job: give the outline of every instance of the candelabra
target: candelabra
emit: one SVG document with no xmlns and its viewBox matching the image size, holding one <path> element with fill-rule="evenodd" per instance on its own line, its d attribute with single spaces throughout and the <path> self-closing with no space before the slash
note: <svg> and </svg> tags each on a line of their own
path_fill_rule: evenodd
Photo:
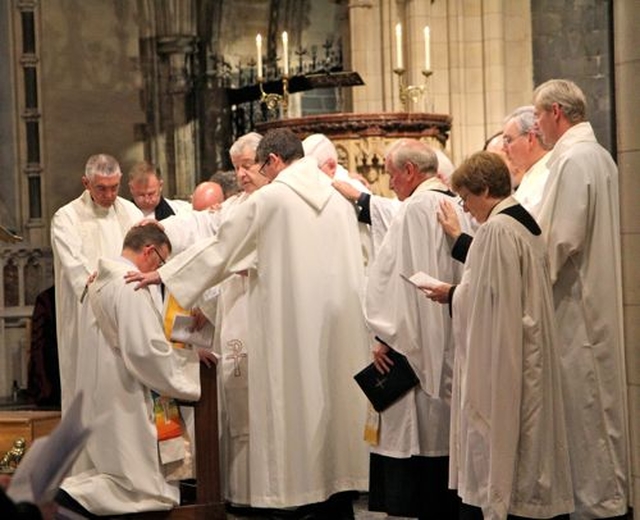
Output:
<svg viewBox="0 0 640 520">
<path fill-rule="evenodd" d="M 405 111 L 410 111 L 411 103 L 417 103 L 423 95 L 428 98 L 429 92 L 428 93 L 429 80 L 434 71 L 430 70 L 423 70 L 421 74 L 425 77 L 425 81 L 423 85 L 405 85 L 404 79 L 405 69 L 403 68 L 396 68 L 393 72 L 399 76 L 399 97 Z"/>
<path fill-rule="evenodd" d="M 282 94 L 265 92 L 263 84 L 264 84 L 264 77 L 257 77 L 260 93 L 260 102 L 265 104 L 268 110 L 273 111 L 277 110 L 278 107 L 281 107 L 282 113 L 285 117 L 288 113 L 289 84 L 289 78 L 286 76 L 282 76 Z"/>
</svg>

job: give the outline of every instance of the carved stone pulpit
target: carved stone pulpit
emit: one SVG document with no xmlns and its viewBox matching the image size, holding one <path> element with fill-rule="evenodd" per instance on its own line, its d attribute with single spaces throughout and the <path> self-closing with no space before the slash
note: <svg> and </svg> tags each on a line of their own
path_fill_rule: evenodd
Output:
<svg viewBox="0 0 640 520">
<path fill-rule="evenodd" d="M 302 138 L 314 133 L 322 133 L 332 140 L 336 147 L 340 163 L 351 172 L 357 172 L 368 181 L 375 195 L 393 196 L 389 186 L 389 176 L 385 171 L 384 162 L 385 150 L 396 140 L 402 138 L 412 138 L 425 141 L 431 146 L 444 148 L 448 139 L 451 126 L 451 119 L 450 115 L 401 112 L 403 113 L 374 113 L 358 114 L 350 113 L 330 114 L 278 120 L 257 124 L 257 131 L 263 134 L 271 128 L 289 128 Z"/>
</svg>

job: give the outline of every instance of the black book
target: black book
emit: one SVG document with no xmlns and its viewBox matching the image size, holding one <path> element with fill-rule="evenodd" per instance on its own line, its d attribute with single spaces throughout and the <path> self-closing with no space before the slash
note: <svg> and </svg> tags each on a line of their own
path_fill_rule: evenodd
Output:
<svg viewBox="0 0 640 520">
<path fill-rule="evenodd" d="M 383 411 L 414 387 L 419 384 L 419 380 L 417 376 L 405 356 L 391 349 L 390 349 L 387 355 L 394 363 L 389 372 L 385 374 L 381 374 L 372 363 L 356 374 L 354 378 L 365 394 L 377 412 Z"/>
</svg>

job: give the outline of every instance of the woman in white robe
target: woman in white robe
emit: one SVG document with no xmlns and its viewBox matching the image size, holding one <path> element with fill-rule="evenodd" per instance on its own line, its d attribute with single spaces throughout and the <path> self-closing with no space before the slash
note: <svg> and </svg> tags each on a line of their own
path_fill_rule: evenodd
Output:
<svg viewBox="0 0 640 520">
<path fill-rule="evenodd" d="M 450 470 L 450 486 L 457 489 L 462 501 L 461 518 L 501 520 L 515 518 L 566 518 L 573 509 L 573 501 L 557 348 L 557 339 L 548 262 L 540 229 L 529 213 L 510 196 L 509 171 L 499 156 L 488 152 L 480 152 L 470 157 L 452 176 L 452 186 L 462 199 L 466 211 L 470 212 L 481 225 L 469 251 L 461 284 L 457 288 L 444 284 L 432 293 L 432 298 L 442 302 L 452 298 L 456 351 L 453 382 Z"/>
</svg>

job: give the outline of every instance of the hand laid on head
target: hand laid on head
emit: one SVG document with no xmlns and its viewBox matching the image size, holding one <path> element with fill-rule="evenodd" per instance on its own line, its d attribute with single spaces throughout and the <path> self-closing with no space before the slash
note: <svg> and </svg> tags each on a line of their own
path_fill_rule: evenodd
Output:
<svg viewBox="0 0 640 520">
<path fill-rule="evenodd" d="M 426 297 L 438 303 L 445 304 L 449 303 L 449 296 L 452 284 L 442 283 L 438 285 L 431 285 L 428 287 L 421 287 L 421 290 L 425 293 Z"/>
<path fill-rule="evenodd" d="M 144 273 L 137 271 L 130 271 L 126 273 L 125 278 L 126 283 L 138 282 L 134 289 L 138 290 L 153 284 L 159 285 L 162 281 L 158 272 L 156 271 L 152 271 Z"/>
<path fill-rule="evenodd" d="M 196 349 L 200 362 L 209 368 L 216 365 L 218 358 L 214 355 L 212 351 L 202 348 L 198 348 Z"/>
<path fill-rule="evenodd" d="M 373 351 L 373 361 L 374 365 L 379 372 L 384 374 L 389 372 L 394 363 L 386 354 L 391 350 L 388 346 L 382 343 L 378 342 L 377 346 Z"/>
<path fill-rule="evenodd" d="M 158 221 L 154 219 L 150 218 L 144 218 L 135 224 L 135 228 L 136 227 L 148 225 L 154 225 L 161 229 L 163 231 L 165 230 L 163 225 Z"/>
<path fill-rule="evenodd" d="M 461 234 L 461 229 L 459 220 L 453 204 L 446 200 L 440 201 L 440 208 L 437 214 L 437 218 L 443 229 L 446 234 L 456 240 Z"/>
<path fill-rule="evenodd" d="M 343 181 L 335 180 L 332 182 L 332 186 L 348 200 L 352 202 L 356 202 L 361 194 L 361 192 L 347 182 Z"/>
</svg>

